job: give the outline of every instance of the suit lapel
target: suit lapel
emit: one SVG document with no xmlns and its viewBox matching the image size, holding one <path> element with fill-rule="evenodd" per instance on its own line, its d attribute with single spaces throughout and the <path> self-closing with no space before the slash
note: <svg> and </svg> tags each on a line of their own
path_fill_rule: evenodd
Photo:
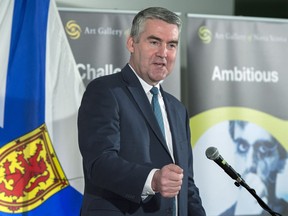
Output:
<svg viewBox="0 0 288 216">
<path fill-rule="evenodd" d="M 128 89 L 135 101 L 142 113 L 144 117 L 147 121 L 149 125 L 155 133 L 155 134 L 169 154 L 169 150 L 166 144 L 165 138 L 164 137 L 159 126 L 151 107 L 151 105 L 144 90 L 135 74 L 134 73 L 128 65 L 126 65 L 126 66 L 122 71 L 124 81 L 127 83 L 127 87 Z"/>
<path fill-rule="evenodd" d="M 173 105 L 174 104 L 170 102 L 163 91 L 163 89 L 161 92 L 163 96 L 164 101 L 167 114 L 169 124 L 172 137 L 173 152 L 174 160 L 175 158 L 175 162 L 177 165 L 178 157 L 178 146 L 174 143 L 176 143 L 175 140 L 176 140 L 178 127 L 177 126 L 177 111 Z"/>
</svg>

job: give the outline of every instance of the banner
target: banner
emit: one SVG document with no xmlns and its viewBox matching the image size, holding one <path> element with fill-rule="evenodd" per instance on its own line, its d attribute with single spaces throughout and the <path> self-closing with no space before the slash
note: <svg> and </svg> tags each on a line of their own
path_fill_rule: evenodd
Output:
<svg viewBox="0 0 288 216">
<path fill-rule="evenodd" d="M 0 180 L 0 215 L 36 215 L 79 215 L 82 197 L 81 190 L 83 186 L 83 177 L 80 154 L 77 143 L 77 126 L 76 122 L 77 112 L 84 89 L 83 83 L 80 77 L 54 1 L 44 0 L 33 0 L 27 1 L 23 0 L 11 1 L 0 0 L 0 54 L 1 58 L 0 71 Z"/>
<path fill-rule="evenodd" d="M 126 48 L 126 41 L 129 34 L 132 21 L 137 12 L 133 11 L 103 10 L 89 10 L 65 8 L 59 8 L 61 18 L 71 47 L 81 76 L 86 86 L 92 80 L 99 77 L 119 72 L 129 61 L 130 54 Z M 163 86 L 165 90 L 171 93 L 180 100 L 181 95 L 180 88 L 180 56 L 176 59 L 174 70 L 164 82 Z"/>
<path fill-rule="evenodd" d="M 259 215 L 269 215 L 257 202 L 255 198 L 242 186 L 236 187 L 232 179 L 212 160 L 208 160 L 205 154 L 208 147 L 215 147 L 220 155 L 237 171 L 242 178 L 272 210 L 283 215 L 288 215 L 288 188 L 286 183 L 288 176 L 287 158 L 288 142 L 288 111 L 287 95 L 288 87 L 287 59 L 288 47 L 288 22 L 284 20 L 262 19 L 196 15 L 189 14 L 187 24 L 188 42 L 189 46 L 187 52 L 189 89 L 188 89 L 190 120 L 195 164 L 195 180 L 200 189 L 203 202 L 208 216 Z"/>
</svg>

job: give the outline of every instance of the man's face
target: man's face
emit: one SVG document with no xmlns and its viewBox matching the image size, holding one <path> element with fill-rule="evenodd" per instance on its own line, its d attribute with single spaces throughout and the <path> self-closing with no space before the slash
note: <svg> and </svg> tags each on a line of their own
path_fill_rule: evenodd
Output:
<svg viewBox="0 0 288 216">
<path fill-rule="evenodd" d="M 279 154 L 277 148 L 278 143 L 274 141 L 269 133 L 255 124 L 249 123 L 242 128 L 236 124 L 235 129 L 234 140 L 236 144 L 236 153 L 237 169 L 242 177 L 245 178 L 249 173 L 253 173 L 260 177 L 260 178 L 267 186 L 272 177 L 271 178 L 271 173 L 278 173 L 279 158 Z"/>
<path fill-rule="evenodd" d="M 129 37 L 127 41 L 127 48 L 131 54 L 130 62 L 129 62 L 139 76 L 150 85 L 154 85 L 163 80 L 170 74 L 173 68 L 176 59 L 177 47 L 178 49 L 179 31 L 176 25 L 167 23 L 161 20 L 151 19 L 146 21 L 142 32 L 140 35 L 139 40 Z"/>
</svg>

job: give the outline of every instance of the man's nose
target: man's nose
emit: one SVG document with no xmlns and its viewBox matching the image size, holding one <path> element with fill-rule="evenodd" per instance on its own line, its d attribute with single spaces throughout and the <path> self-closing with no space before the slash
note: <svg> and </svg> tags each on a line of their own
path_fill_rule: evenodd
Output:
<svg viewBox="0 0 288 216">
<path fill-rule="evenodd" d="M 246 169 L 248 172 L 255 173 L 256 175 L 257 169 L 257 157 L 256 153 L 252 147 L 251 146 L 247 154 L 246 161 Z"/>
<path fill-rule="evenodd" d="M 158 50 L 157 55 L 162 58 L 166 58 L 167 56 L 167 50 L 168 52 L 167 45 L 165 44 L 161 44 L 161 46 L 159 46 Z"/>
</svg>

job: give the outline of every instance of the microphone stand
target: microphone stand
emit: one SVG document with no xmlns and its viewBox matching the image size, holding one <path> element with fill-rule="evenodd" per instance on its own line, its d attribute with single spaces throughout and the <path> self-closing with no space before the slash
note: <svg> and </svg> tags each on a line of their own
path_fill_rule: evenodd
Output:
<svg viewBox="0 0 288 216">
<path fill-rule="evenodd" d="M 258 203 L 263 209 L 271 214 L 271 216 L 282 216 L 282 215 L 278 213 L 273 211 L 257 194 L 255 190 L 247 185 L 245 181 L 243 180 L 239 174 L 238 173 L 238 178 L 237 178 L 235 183 L 234 183 L 238 188 L 240 185 L 247 189 L 250 194 L 256 199 Z"/>
</svg>

